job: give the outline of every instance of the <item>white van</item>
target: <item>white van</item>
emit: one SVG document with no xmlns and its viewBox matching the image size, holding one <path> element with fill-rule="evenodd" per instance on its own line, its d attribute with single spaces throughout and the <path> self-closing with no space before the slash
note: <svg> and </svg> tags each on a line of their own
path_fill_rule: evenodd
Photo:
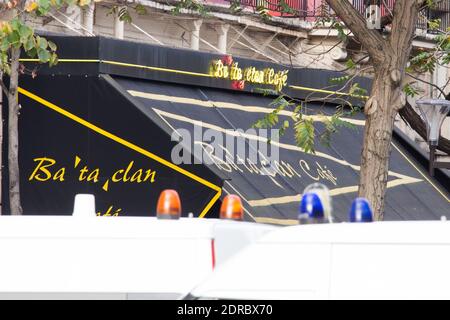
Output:
<svg viewBox="0 0 450 320">
<path fill-rule="evenodd" d="M 282 228 L 266 235 L 237 254 L 220 267 L 203 283 L 195 288 L 186 298 L 191 299 L 376 299 L 450 299 L 450 222 L 386 222 L 363 224 L 338 224 L 304 225 Z"/>
<path fill-rule="evenodd" d="M 252 223 L 207 219 L 186 218 L 177 220 L 160 220 L 148 217 L 43 216 L 0 216 L 0 299 L 30 298 L 47 299 L 96 299 L 173 299 L 185 294 L 212 272 L 214 265 L 218 265 L 247 245 L 276 227 Z"/>
</svg>

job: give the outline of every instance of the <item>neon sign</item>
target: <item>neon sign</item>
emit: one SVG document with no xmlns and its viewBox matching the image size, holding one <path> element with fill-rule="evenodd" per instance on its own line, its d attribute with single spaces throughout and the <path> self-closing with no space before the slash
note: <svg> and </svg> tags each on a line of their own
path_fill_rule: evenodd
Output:
<svg viewBox="0 0 450 320">
<path fill-rule="evenodd" d="M 233 81 L 233 88 L 243 90 L 246 82 L 256 84 L 273 85 L 277 91 L 281 91 L 287 84 L 288 74 L 289 70 L 280 71 L 276 72 L 273 68 L 267 68 L 263 70 L 259 70 L 256 68 L 251 66 L 244 69 L 240 68 L 238 62 L 234 62 L 232 56 L 225 56 L 224 58 L 212 61 L 211 65 L 210 74 L 215 78 L 227 79 Z"/>
</svg>

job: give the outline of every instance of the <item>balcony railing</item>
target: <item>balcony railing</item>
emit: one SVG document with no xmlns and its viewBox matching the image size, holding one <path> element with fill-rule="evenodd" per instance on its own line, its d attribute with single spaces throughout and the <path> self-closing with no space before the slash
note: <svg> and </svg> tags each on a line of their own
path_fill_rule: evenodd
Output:
<svg viewBox="0 0 450 320">
<path fill-rule="evenodd" d="M 333 12 L 327 4 L 325 0 L 205 0 L 210 3 L 216 3 L 229 4 L 233 1 L 239 1 L 242 7 L 252 8 L 256 9 L 262 7 L 266 8 L 271 16 L 293 17 L 302 18 L 309 21 L 313 21 L 317 18 Z M 442 0 L 432 9 L 428 9 L 421 12 L 417 26 L 418 29 L 426 30 L 432 33 L 437 31 L 429 30 L 427 21 L 430 19 L 441 19 L 439 30 L 446 31 L 450 26 L 450 0 Z M 393 9 L 395 0 L 384 0 L 381 7 L 382 15 L 388 15 Z M 360 13 L 365 14 L 365 0 L 349 0 Z M 290 13 L 286 10 L 287 6 L 293 10 L 295 14 Z"/>
</svg>

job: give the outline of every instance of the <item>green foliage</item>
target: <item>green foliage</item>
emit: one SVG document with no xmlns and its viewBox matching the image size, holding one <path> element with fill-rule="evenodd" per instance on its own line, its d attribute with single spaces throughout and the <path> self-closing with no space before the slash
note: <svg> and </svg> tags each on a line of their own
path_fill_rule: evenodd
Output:
<svg viewBox="0 0 450 320">
<path fill-rule="evenodd" d="M 313 119 L 304 118 L 300 118 L 295 124 L 295 137 L 297 145 L 303 149 L 307 153 L 315 153 L 315 130 L 314 123 Z"/>
<path fill-rule="evenodd" d="M 406 84 L 403 89 L 404 93 L 409 97 L 415 97 L 420 92 L 415 87 L 410 84 Z"/>
<path fill-rule="evenodd" d="M 120 5 L 113 5 L 115 6 L 111 7 L 107 13 L 107 15 L 116 15 L 118 16 L 120 21 L 122 21 L 126 23 L 130 23 L 132 22 L 132 18 L 129 7 Z M 137 4 L 134 8 L 131 8 L 139 15 L 143 15 L 147 14 L 147 10 L 145 6 L 141 4 Z"/>
<path fill-rule="evenodd" d="M 244 9 L 241 6 L 241 1 L 239 0 L 231 0 L 230 3 L 230 10 L 234 13 L 238 13 L 242 11 Z"/>
<path fill-rule="evenodd" d="M 362 97 L 367 95 L 367 90 L 359 86 L 359 83 L 355 82 L 357 83 L 353 83 L 348 92 L 351 97 L 355 97 L 362 98 Z"/>
<path fill-rule="evenodd" d="M 327 146 L 331 144 L 332 135 L 338 132 L 340 128 L 345 128 L 353 130 L 356 130 L 356 126 L 352 123 L 344 120 L 341 118 L 346 115 L 350 115 L 350 112 L 344 112 L 343 108 L 339 108 L 331 117 L 324 117 L 325 130 L 321 134 L 319 137 L 321 143 Z"/>
<path fill-rule="evenodd" d="M 9 8 L 22 12 L 9 21 L 0 22 L 0 70 L 8 75 L 12 73 L 9 59 L 10 49 L 22 49 L 29 58 L 37 59 L 41 63 L 48 63 L 50 67 L 58 64 L 58 58 L 56 52 L 57 48 L 56 44 L 43 37 L 36 35 L 31 27 L 25 23 L 22 16 L 27 15 L 45 16 L 52 10 L 58 10 L 68 5 L 75 4 L 81 7 L 90 4 L 91 0 L 33 0 L 23 4 L 23 8 L 13 7 Z"/>
<path fill-rule="evenodd" d="M 338 33 L 338 38 L 343 42 L 347 42 L 348 40 L 348 36 L 345 32 L 345 26 L 339 21 L 333 21 L 332 24 L 332 28 L 336 29 L 336 30 Z"/>
<path fill-rule="evenodd" d="M 269 11 L 265 5 L 261 5 L 261 4 L 256 7 L 256 12 L 262 19 L 266 21 L 271 19 L 270 18 Z"/>
<path fill-rule="evenodd" d="M 410 68 L 417 72 L 430 72 L 430 73 L 434 72 L 437 60 L 436 57 L 433 52 L 430 52 L 422 51 L 410 59 Z"/>
<path fill-rule="evenodd" d="M 333 116 L 323 116 L 323 126 L 314 127 L 312 118 L 306 116 L 306 102 L 296 103 L 287 100 L 285 96 L 275 99 L 276 109 L 253 125 L 258 128 L 269 128 L 278 127 L 280 131 L 280 136 L 284 134 L 288 128 L 293 128 L 297 145 L 301 147 L 307 152 L 314 152 L 315 148 L 314 142 L 315 138 L 319 138 L 322 144 L 329 145 L 334 134 L 341 128 L 355 129 L 356 125 L 344 120 L 344 116 L 350 116 L 360 111 L 360 108 L 354 106 L 347 102 L 350 111 L 344 112 L 341 107 Z M 424 49 L 417 52 L 411 57 L 407 71 L 413 73 L 433 73 L 438 63 L 445 65 L 450 64 L 450 28 L 444 31 L 440 30 L 442 24 L 440 19 L 430 19 L 427 23 L 428 30 L 437 31 L 434 40 L 436 45 L 434 49 Z M 318 8 L 319 16 L 315 22 L 315 27 L 327 27 L 337 31 L 338 39 L 347 44 L 348 38 L 347 29 L 341 21 L 337 19 L 324 0 L 322 7 Z M 349 96 L 355 98 L 366 98 L 368 92 L 357 83 L 349 82 L 353 80 L 353 75 L 346 75 L 330 79 L 332 85 L 341 84 L 348 88 Z M 407 96 L 413 97 L 419 94 L 419 90 L 412 84 L 407 84 L 403 89 Z M 295 14 L 295 10 L 289 7 L 285 0 L 279 0 L 279 8 L 282 13 Z M 294 108 L 292 119 L 286 120 L 279 117 L 280 111 Z M 346 71 L 355 70 L 358 66 L 356 61 L 349 59 L 345 63 Z M 257 2 L 261 4 L 257 11 L 265 20 L 268 14 L 263 2 Z M 435 7 L 439 0 L 425 0 L 425 6 L 429 8 Z"/>
<path fill-rule="evenodd" d="M 336 77 L 332 78 L 329 80 L 331 84 L 342 84 L 346 82 L 350 79 L 350 75 L 344 75 L 346 76 Z"/>
<path fill-rule="evenodd" d="M 281 95 L 281 96 L 277 97 L 270 105 L 272 106 L 276 106 L 276 108 L 270 113 L 266 115 L 261 119 L 256 122 L 253 126 L 255 128 L 272 128 L 276 125 L 278 124 L 279 120 L 279 116 L 278 116 L 280 112 L 288 108 L 292 104 L 288 101 L 287 101 L 285 97 Z M 283 125 L 284 129 L 283 128 L 283 133 L 289 127 Z M 280 135 L 281 137 L 281 132 Z"/>
<path fill-rule="evenodd" d="M 8 22 L 3 22 L 0 31 L 0 65 L 1 71 L 7 74 L 11 73 L 8 56 L 9 52 L 12 48 L 18 49 L 22 48 L 29 57 L 39 59 L 39 63 L 49 63 L 50 66 L 57 64 L 58 60 L 56 53 L 57 47 L 53 42 L 48 41 L 44 38 L 34 34 L 34 30 L 23 22 L 17 18 L 15 18 Z"/>
<path fill-rule="evenodd" d="M 435 8 L 438 2 L 442 1 L 440 0 L 425 0 L 424 6 L 431 8 Z"/>
<path fill-rule="evenodd" d="M 282 14 L 283 13 L 291 15 L 296 15 L 299 13 L 291 7 L 285 0 L 280 0 L 278 4 L 279 10 Z"/>
<path fill-rule="evenodd" d="M 450 63 L 450 27 L 445 33 L 441 33 L 436 36 L 435 39 L 436 47 L 434 53 L 434 55 L 440 58 L 442 64 L 446 65 Z"/>
<path fill-rule="evenodd" d="M 177 15 L 181 13 L 182 9 L 190 10 L 198 12 L 201 16 L 205 17 L 209 14 L 209 10 L 201 3 L 195 0 L 181 0 L 174 6 L 175 7 L 171 10 L 172 14 Z"/>
<path fill-rule="evenodd" d="M 438 30 L 440 26 L 441 22 L 441 19 L 430 19 L 432 20 L 428 20 L 428 29 L 431 30 Z"/>
<path fill-rule="evenodd" d="M 120 21 L 122 21 L 126 23 L 130 23 L 132 22 L 132 18 L 129 11 L 127 7 L 120 7 L 116 9 L 118 9 L 117 16 L 118 16 Z"/>
<path fill-rule="evenodd" d="M 314 126 L 314 118 L 303 115 L 306 111 L 305 102 L 297 102 L 285 96 L 281 95 L 271 102 L 270 106 L 275 108 L 272 112 L 266 115 L 252 126 L 256 128 L 272 129 L 277 128 L 279 131 L 279 137 L 283 136 L 289 128 L 293 127 L 296 143 L 300 147 L 307 153 L 315 153 L 315 140 L 318 136 L 321 143 L 328 146 L 332 139 L 333 134 L 337 133 L 341 128 L 354 129 L 357 127 L 352 123 L 344 120 L 343 117 L 353 115 L 361 109 L 352 107 L 349 111 L 345 111 L 341 105 L 332 116 L 328 116 L 322 115 L 321 121 L 324 125 L 324 130 L 320 134 Z M 292 111 L 292 117 L 282 120 L 280 118 L 280 113 L 285 110 Z"/>
<path fill-rule="evenodd" d="M 347 60 L 345 64 L 347 69 L 350 70 L 352 70 L 356 68 L 357 65 L 351 58 Z"/>
<path fill-rule="evenodd" d="M 147 14 L 147 10 L 145 6 L 141 4 L 137 4 L 134 9 L 138 15 L 143 15 Z"/>
</svg>

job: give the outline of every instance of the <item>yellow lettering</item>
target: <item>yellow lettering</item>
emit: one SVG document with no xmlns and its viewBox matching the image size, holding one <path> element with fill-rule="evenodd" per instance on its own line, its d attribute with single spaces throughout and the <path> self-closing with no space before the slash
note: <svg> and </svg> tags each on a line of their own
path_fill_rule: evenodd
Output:
<svg viewBox="0 0 450 320">
<path fill-rule="evenodd" d="M 248 67 L 244 69 L 240 68 L 236 62 L 229 66 L 225 66 L 221 60 L 216 60 L 212 62 L 211 73 L 214 77 L 218 78 L 222 78 L 229 79 L 233 81 L 238 81 L 243 80 L 250 83 L 255 83 L 262 84 L 273 85 L 277 91 L 281 91 L 283 87 L 287 85 L 288 74 L 289 70 L 275 72 L 274 68 L 267 68 L 263 70 L 258 70 L 254 67 Z"/>
<path fill-rule="evenodd" d="M 112 181 L 116 183 L 116 182 L 120 182 L 122 178 L 117 178 L 118 173 L 119 174 L 123 174 L 125 172 L 123 171 L 125 170 L 121 169 L 117 171 L 113 174 L 112 179 Z"/>
<path fill-rule="evenodd" d="M 227 66 L 223 66 L 223 78 L 228 78 L 229 76 L 229 67 Z"/>
<path fill-rule="evenodd" d="M 79 181 L 84 181 L 86 178 L 85 174 L 88 172 L 87 166 L 84 167 L 84 168 L 80 170 Z"/>
<path fill-rule="evenodd" d="M 123 181 L 126 182 L 130 181 L 130 177 L 129 179 L 128 175 L 130 172 L 134 164 L 134 161 L 131 161 L 126 169 L 124 174 Z"/>
<path fill-rule="evenodd" d="M 87 178 L 87 181 L 94 181 L 95 183 L 98 182 L 99 173 L 99 169 L 96 169 L 90 173 Z"/>
<path fill-rule="evenodd" d="M 221 78 L 223 78 L 224 71 L 223 70 L 223 64 L 221 60 L 215 60 L 213 64 L 213 73 L 214 77 Z"/>
<path fill-rule="evenodd" d="M 37 158 L 32 161 L 37 162 L 39 162 L 35 169 L 29 178 L 29 181 L 36 180 L 43 182 L 47 181 L 52 178 L 51 172 L 47 169 L 57 163 L 56 162 L 56 161 L 52 159 L 43 157 L 45 158 Z M 40 173 L 39 175 L 38 172 L 42 172 L 44 176 L 43 177 Z"/>
<path fill-rule="evenodd" d="M 133 174 L 131 178 L 131 182 L 136 182 L 141 183 L 142 181 L 142 169 L 137 170 L 134 174 Z"/>
<path fill-rule="evenodd" d="M 55 174 L 53 178 L 54 181 L 60 180 L 58 181 L 63 182 L 64 180 L 65 172 L 65 168 L 62 168 L 58 170 Z"/>
<path fill-rule="evenodd" d="M 151 171 L 150 169 L 146 171 L 146 175 L 143 181 L 145 182 L 149 180 L 151 178 L 150 182 L 153 183 L 155 181 L 155 177 L 156 173 L 155 171 Z"/>
</svg>

